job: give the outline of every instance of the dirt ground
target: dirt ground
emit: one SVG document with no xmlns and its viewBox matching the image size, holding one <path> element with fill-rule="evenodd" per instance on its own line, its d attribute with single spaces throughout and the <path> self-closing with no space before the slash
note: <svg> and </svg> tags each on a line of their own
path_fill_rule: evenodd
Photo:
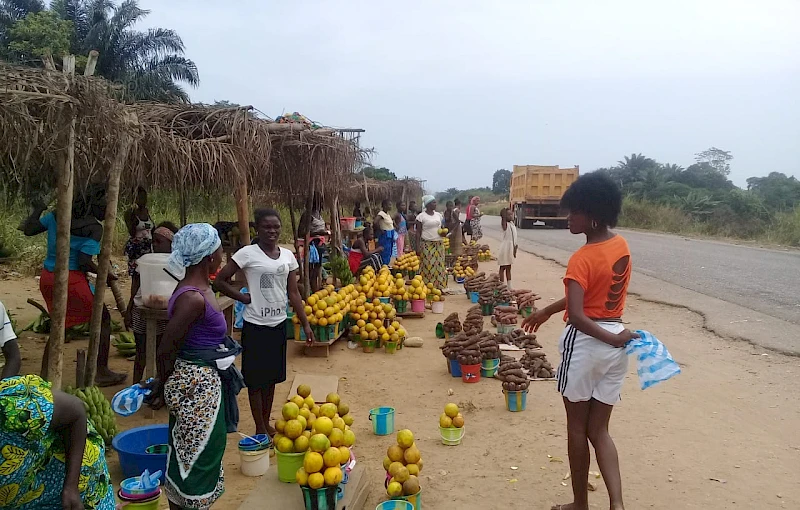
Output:
<svg viewBox="0 0 800 510">
<path fill-rule="evenodd" d="M 796 483 L 800 457 L 799 360 L 717 337 L 704 330 L 696 313 L 630 298 L 625 318 L 630 328 L 652 331 L 665 343 L 684 370 L 680 376 L 644 392 L 639 389 L 633 360 L 622 398 L 612 418 L 612 434 L 618 446 L 627 507 L 663 509 L 800 508 L 800 491 Z M 553 382 L 532 383 L 525 413 L 506 412 L 499 381 L 486 380 L 470 385 L 449 376 L 433 328 L 444 316 L 427 314 L 426 318 L 405 320 L 410 335 L 425 338 L 421 349 L 408 348 L 393 355 L 348 350 L 345 342 L 337 343 L 328 359 L 308 358 L 290 348 L 289 378 L 276 392 L 281 398 L 288 393 L 294 372 L 321 373 L 340 376 L 339 393 L 355 415 L 356 455 L 368 468 L 373 492 L 365 508 L 372 509 L 384 497 L 381 461 L 394 438 L 373 436 L 368 419 L 369 408 L 392 405 L 397 410 L 396 427 L 414 430 L 425 464 L 421 479 L 426 509 L 463 508 L 549 509 L 552 504 L 570 502 L 564 411 Z M 542 306 L 563 295 L 562 267 L 521 252 L 512 272 L 515 288 L 531 288 L 543 296 Z M 237 436 L 230 435 L 225 457 L 226 493 L 214 508 L 235 510 L 259 480 L 245 477 L 238 472 Z M 2 282 L 0 297 L 23 325 L 34 317 L 34 310 L 24 302 L 29 297 L 40 299 L 36 281 L 11 277 Z M 465 407 L 466 437 L 458 448 L 441 445 L 437 418 L 450 400 Z M 44 339 L 26 333 L 21 340 L 24 372 L 38 372 Z M 539 337 L 551 360 L 558 362 L 557 341 L 564 324 L 555 317 L 540 329 Z M 65 380 L 74 380 L 74 350 L 87 344 L 85 339 L 67 344 Z M 444 313 L 459 312 L 462 320 L 470 303 L 461 295 L 448 298 Z M 254 431 L 245 394 L 240 394 L 241 432 Z M 607 508 L 607 495 L 601 479 L 590 497 L 592 508 Z M 137 416 L 117 419 L 122 429 L 152 422 Z M 121 478 L 115 452 L 107 453 L 115 483 Z M 132 372 L 132 363 L 114 356 L 112 368 Z M 487 262 L 480 269 L 494 272 L 496 264 Z M 155 420 L 166 423 L 165 410 Z M 105 391 L 110 397 L 118 388 Z M 276 476 L 274 468 L 265 476 Z"/>
</svg>

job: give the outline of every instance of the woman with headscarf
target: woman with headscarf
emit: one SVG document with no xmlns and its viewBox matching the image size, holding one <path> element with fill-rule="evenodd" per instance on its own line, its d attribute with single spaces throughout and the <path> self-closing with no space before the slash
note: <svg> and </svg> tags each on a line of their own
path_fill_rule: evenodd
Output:
<svg viewBox="0 0 800 510">
<path fill-rule="evenodd" d="M 102 185 L 94 184 L 88 186 L 85 193 L 75 198 L 73 203 L 69 247 L 69 268 L 67 314 L 64 325 L 67 329 L 91 322 L 94 295 L 88 279 L 88 273 L 97 274 L 98 269 L 92 257 L 100 254 L 100 243 L 103 233 L 103 226 L 100 222 L 105 218 L 106 203 L 105 190 Z M 42 215 L 47 208 L 44 204 L 34 203 L 32 213 L 19 227 L 27 237 L 47 233 L 46 255 L 39 281 L 40 290 L 49 312 L 53 311 L 53 289 L 55 282 L 55 269 L 57 254 L 57 224 L 55 211 Z M 113 373 L 108 366 L 110 349 L 111 317 L 107 307 L 103 307 L 98 355 L 96 385 L 103 387 L 117 385 L 126 380 L 126 374 Z M 109 272 L 108 283 L 117 279 Z"/>
<path fill-rule="evenodd" d="M 158 408 L 165 404 L 169 411 L 169 433 L 165 490 L 172 510 L 209 508 L 224 492 L 222 462 L 231 420 L 238 419 L 238 409 L 222 378 L 231 372 L 238 374 L 233 362 L 242 349 L 227 336 L 227 324 L 209 282 L 210 275 L 215 274 L 222 261 L 221 239 L 212 225 L 202 223 L 186 225 L 175 234 L 168 266 L 172 274 L 185 273 L 169 301 L 168 310 L 169 321 L 158 351 L 157 369 L 158 377 L 148 385 L 153 392 L 148 400 L 152 407 Z"/>
<path fill-rule="evenodd" d="M 152 252 L 152 246 L 154 223 L 151 217 L 147 206 L 148 198 L 147 191 L 142 187 L 138 187 L 136 197 L 135 206 L 127 210 L 124 215 L 124 220 L 130 236 L 125 246 L 124 251 L 128 259 L 128 273 L 132 278 L 136 272 L 136 262 L 141 256 Z"/>
<path fill-rule="evenodd" d="M 4 460 L 0 468 L 0 507 L 27 510 L 46 509 L 93 510 L 115 510 L 115 499 L 106 461 L 104 441 L 87 419 L 84 404 L 78 398 L 51 388 L 51 384 L 34 375 L 8 377 L 0 382 L 0 447 Z"/>
<path fill-rule="evenodd" d="M 417 233 L 417 253 L 421 258 L 421 275 L 425 283 L 432 283 L 436 289 L 446 289 L 447 277 L 445 262 L 445 251 L 443 239 L 439 233 L 443 223 L 443 216 L 435 210 L 437 205 L 434 196 L 426 195 L 422 199 L 424 211 L 417 215 L 416 219 Z"/>
<path fill-rule="evenodd" d="M 471 226 L 471 241 L 477 241 L 482 238 L 481 219 L 482 214 L 479 209 L 480 197 L 474 196 L 471 200 L 468 210 Z"/>
</svg>

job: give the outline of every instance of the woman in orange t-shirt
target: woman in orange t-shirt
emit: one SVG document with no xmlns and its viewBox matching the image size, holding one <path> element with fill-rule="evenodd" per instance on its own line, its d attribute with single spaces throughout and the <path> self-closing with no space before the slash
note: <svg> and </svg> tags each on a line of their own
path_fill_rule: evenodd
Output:
<svg viewBox="0 0 800 510">
<path fill-rule="evenodd" d="M 637 335 L 624 328 L 621 321 L 631 272 L 630 252 L 624 239 L 610 230 L 616 226 L 622 203 L 622 193 L 612 180 L 600 173 L 590 173 L 577 179 L 564 194 L 560 205 L 569 211 L 568 221 L 571 234 L 585 234 L 587 243 L 570 257 L 564 279 L 565 297 L 523 320 L 523 329 L 535 331 L 554 314 L 565 311 L 564 319 L 567 324 L 559 343 L 561 362 L 557 371 L 558 389 L 562 394 L 567 416 L 568 447 L 574 503 L 552 507 L 561 510 L 588 510 L 588 473 L 590 461 L 589 442 L 594 446 L 598 463 L 607 487 L 611 510 L 623 510 L 621 478 L 616 447 L 607 429 L 613 407 L 620 399 L 620 392 L 628 366 L 627 355 L 622 347 Z"/>
</svg>

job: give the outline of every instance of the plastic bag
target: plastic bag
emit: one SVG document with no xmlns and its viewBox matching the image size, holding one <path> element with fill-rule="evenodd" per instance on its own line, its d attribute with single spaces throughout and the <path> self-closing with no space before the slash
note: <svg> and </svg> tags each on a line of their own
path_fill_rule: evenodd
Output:
<svg viewBox="0 0 800 510">
<path fill-rule="evenodd" d="M 641 389 L 646 389 L 680 374 L 681 370 L 670 354 L 665 345 L 649 332 L 638 330 L 640 338 L 631 340 L 626 346 L 626 354 L 637 356 L 637 371 Z"/>
<path fill-rule="evenodd" d="M 235 317 L 234 322 L 234 328 L 238 329 L 242 329 L 243 325 L 243 318 L 246 307 L 246 304 L 236 301 L 234 305 L 234 313 Z M 247 294 L 249 290 L 245 287 L 243 287 L 240 292 L 243 294 Z"/>
</svg>

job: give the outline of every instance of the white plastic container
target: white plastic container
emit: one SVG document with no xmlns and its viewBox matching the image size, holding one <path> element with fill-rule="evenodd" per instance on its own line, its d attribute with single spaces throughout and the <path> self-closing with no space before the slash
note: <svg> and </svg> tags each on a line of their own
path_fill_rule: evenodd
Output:
<svg viewBox="0 0 800 510">
<path fill-rule="evenodd" d="M 270 449 L 264 449 L 266 450 L 254 451 L 245 451 L 239 450 L 240 456 L 240 465 L 242 474 L 249 477 L 258 477 L 267 473 L 270 463 Z"/>
<path fill-rule="evenodd" d="M 444 302 L 442 301 L 436 301 L 432 302 L 431 307 L 432 313 L 437 314 L 443 314 L 444 312 Z"/>
<path fill-rule="evenodd" d="M 156 309 L 167 309 L 168 302 L 177 285 L 178 281 L 171 277 L 166 271 L 169 254 L 157 254 L 145 254 L 137 260 L 137 266 L 140 277 L 141 292 L 143 304 L 146 307 Z M 182 273 L 174 277 L 182 279 L 184 275 Z"/>
</svg>

